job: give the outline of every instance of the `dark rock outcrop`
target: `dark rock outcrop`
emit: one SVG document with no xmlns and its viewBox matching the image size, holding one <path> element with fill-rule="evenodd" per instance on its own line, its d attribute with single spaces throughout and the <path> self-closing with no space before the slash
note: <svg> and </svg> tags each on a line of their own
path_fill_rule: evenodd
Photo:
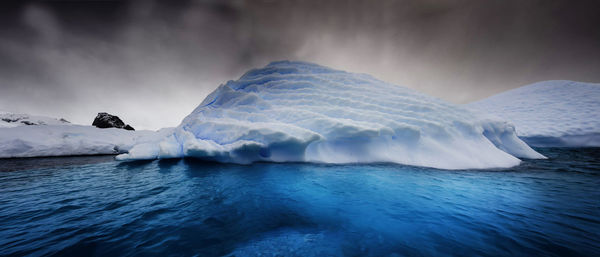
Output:
<svg viewBox="0 0 600 257">
<path fill-rule="evenodd" d="M 25 125 L 45 125 L 45 123 L 41 121 L 37 121 L 39 122 L 37 123 L 27 120 L 30 117 L 24 116 L 21 117 L 5 118 L 0 119 L 3 121 L 10 123 L 19 122 Z"/>
<path fill-rule="evenodd" d="M 117 128 L 129 130 L 135 130 L 134 128 L 127 124 L 127 125 L 117 116 L 112 115 L 105 112 L 100 112 L 96 117 L 93 122 L 92 125 L 99 128 Z"/>
<path fill-rule="evenodd" d="M 4 121 L 8 123 L 15 122 L 21 119 L 19 118 L 12 119 L 10 118 L 2 118 L 2 121 Z"/>
<path fill-rule="evenodd" d="M 29 125 L 46 125 L 42 122 L 39 123 L 41 124 L 38 124 L 33 122 L 27 121 L 21 121 L 22 124 Z"/>
</svg>

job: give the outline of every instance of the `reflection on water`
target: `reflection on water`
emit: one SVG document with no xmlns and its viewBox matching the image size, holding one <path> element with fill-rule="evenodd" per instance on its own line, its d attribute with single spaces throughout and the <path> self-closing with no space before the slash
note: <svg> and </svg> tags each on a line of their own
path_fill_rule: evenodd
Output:
<svg viewBox="0 0 600 257">
<path fill-rule="evenodd" d="M 389 164 L 354 165 L 280 164 L 259 163 L 251 165 L 236 165 L 209 163 L 186 159 L 121 163 L 110 161 L 88 162 L 84 165 L 40 166 L 35 159 L 29 164 L 32 169 L 0 173 L 0 255 L 60 255 L 71 256 L 140 255 L 255 256 L 259 254 L 289 256 L 328 256 L 481 255 L 485 256 L 544 255 L 592 256 L 600 254 L 600 157 L 597 149 L 541 149 L 551 159 L 527 161 L 514 169 L 449 171 Z"/>
</svg>

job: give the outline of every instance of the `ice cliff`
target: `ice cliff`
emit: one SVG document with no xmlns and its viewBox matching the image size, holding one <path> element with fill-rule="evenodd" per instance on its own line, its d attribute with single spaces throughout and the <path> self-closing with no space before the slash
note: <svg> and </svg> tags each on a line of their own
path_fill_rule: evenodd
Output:
<svg viewBox="0 0 600 257">
<path fill-rule="evenodd" d="M 360 162 L 388 162 L 448 169 L 508 167 L 520 164 L 516 157 L 533 158 L 544 158 L 516 137 L 513 125 L 501 121 L 483 120 L 466 109 L 414 91 L 410 89 L 383 82 L 365 74 L 357 74 L 336 70 L 310 63 L 281 61 L 272 63 L 263 68 L 249 71 L 238 80 L 221 85 L 213 92 L 176 128 L 174 132 L 159 143 L 138 144 L 127 154 L 118 155 L 117 159 L 122 160 L 192 157 L 219 162 L 248 163 L 259 161 L 290 162 L 353 163 Z"/>
</svg>

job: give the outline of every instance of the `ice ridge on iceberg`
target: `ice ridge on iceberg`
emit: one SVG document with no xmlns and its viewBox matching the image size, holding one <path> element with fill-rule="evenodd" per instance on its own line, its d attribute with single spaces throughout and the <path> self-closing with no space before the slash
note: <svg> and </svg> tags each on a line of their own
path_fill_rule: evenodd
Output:
<svg viewBox="0 0 600 257">
<path fill-rule="evenodd" d="M 157 144 L 151 143 L 137 145 L 126 154 L 116 156 L 120 160 L 192 157 L 219 162 L 248 163 L 259 161 L 284 162 L 316 162 L 333 163 L 388 162 L 449 169 L 507 167 L 516 165 L 521 161 L 515 157 L 544 158 L 517 138 L 513 126 L 501 121 L 483 120 L 466 109 L 414 91 L 410 89 L 383 82 L 365 74 L 350 73 L 304 62 L 279 61 L 271 63 L 264 68 L 251 70 L 235 81 L 230 81 L 215 90 L 175 129 L 174 133 Z"/>
<path fill-rule="evenodd" d="M 542 147 L 600 147 L 600 84 L 569 81 L 556 80 L 540 82 L 507 91 L 467 105 L 474 110 L 483 112 L 488 115 L 492 115 L 511 122 L 516 126 L 517 135 L 530 145 Z"/>
</svg>

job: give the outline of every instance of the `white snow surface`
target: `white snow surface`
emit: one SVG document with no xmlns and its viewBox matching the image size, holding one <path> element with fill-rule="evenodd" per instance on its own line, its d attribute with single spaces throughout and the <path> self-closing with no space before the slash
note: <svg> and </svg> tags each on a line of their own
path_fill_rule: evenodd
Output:
<svg viewBox="0 0 600 257">
<path fill-rule="evenodd" d="M 543 81 L 504 92 L 479 101 L 468 104 L 467 106 L 482 113 L 486 113 L 511 122 L 516 126 L 517 135 L 530 145 L 542 147 L 600 147 L 600 84 L 569 81 Z"/>
<path fill-rule="evenodd" d="M 245 164 L 258 161 L 281 162 L 310 162 L 333 163 L 388 162 L 448 169 L 507 167 L 519 164 L 520 160 L 515 157 L 536 158 L 545 158 L 516 137 L 513 126 L 505 122 L 481 119 L 466 109 L 414 91 L 406 88 L 386 83 L 365 74 L 348 73 L 309 63 L 284 61 L 272 63 L 263 68 L 249 71 L 236 81 L 230 81 L 220 86 L 205 99 L 172 133 L 159 143 L 147 143 L 134 146 L 129 153 L 116 156 L 120 160 L 192 157 L 213 161 Z"/>
<path fill-rule="evenodd" d="M 20 114 L 12 114 L 4 112 L 2 117 L 27 117 L 20 120 L 41 121 L 47 125 L 25 125 L 19 122 L 10 122 L 10 126 L 0 126 L 0 158 L 27 157 L 59 156 L 82 155 L 115 154 L 126 152 L 133 147 L 133 145 L 161 140 L 168 134 L 172 134 L 173 127 L 156 131 L 130 131 L 122 129 L 112 128 L 102 129 L 91 126 L 76 125 L 68 123 L 49 117 Z"/>
<path fill-rule="evenodd" d="M 0 111 L 0 128 L 6 128 L 23 126 L 32 125 L 71 125 L 67 120 L 43 116 L 24 114 L 18 114 L 2 111 Z"/>
</svg>

